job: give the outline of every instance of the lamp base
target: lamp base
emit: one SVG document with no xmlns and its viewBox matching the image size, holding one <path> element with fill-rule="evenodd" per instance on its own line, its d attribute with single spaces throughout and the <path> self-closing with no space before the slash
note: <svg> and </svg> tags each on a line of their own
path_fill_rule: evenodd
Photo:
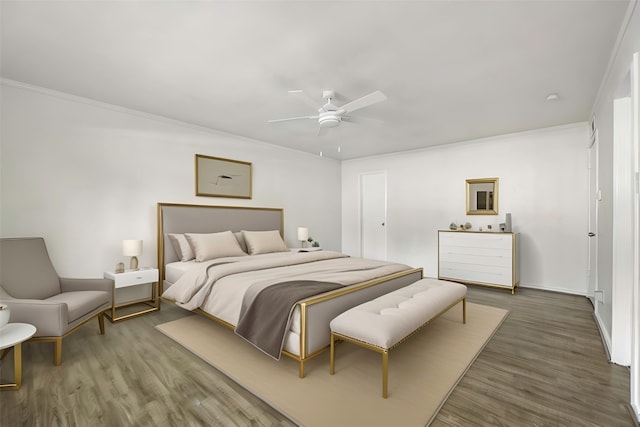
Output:
<svg viewBox="0 0 640 427">
<path fill-rule="evenodd" d="M 130 270 L 132 270 L 136 271 L 139 269 L 138 264 L 138 260 L 136 256 L 132 256 L 131 258 L 130 265 Z"/>
</svg>

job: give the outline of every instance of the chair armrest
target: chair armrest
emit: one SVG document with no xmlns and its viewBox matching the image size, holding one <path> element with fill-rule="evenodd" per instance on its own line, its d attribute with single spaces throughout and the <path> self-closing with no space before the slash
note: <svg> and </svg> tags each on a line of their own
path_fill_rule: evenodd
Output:
<svg viewBox="0 0 640 427">
<path fill-rule="evenodd" d="M 29 299 L 1 298 L 0 303 L 8 305 L 10 310 L 10 323 L 26 323 L 34 325 L 37 329 L 35 337 L 46 336 L 60 336 L 64 333 L 68 323 L 68 308 L 66 303 Z"/>
<path fill-rule="evenodd" d="M 113 284 L 113 280 L 109 279 L 102 279 L 98 278 L 92 279 L 66 278 L 60 278 L 61 292 L 83 291 L 92 290 L 106 291 L 111 293 Z"/>
</svg>

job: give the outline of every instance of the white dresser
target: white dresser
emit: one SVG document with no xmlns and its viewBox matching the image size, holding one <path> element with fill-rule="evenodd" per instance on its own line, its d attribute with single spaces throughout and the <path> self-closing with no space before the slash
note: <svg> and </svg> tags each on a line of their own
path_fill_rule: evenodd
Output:
<svg viewBox="0 0 640 427">
<path fill-rule="evenodd" d="M 453 231 L 440 230 L 438 234 L 438 278 L 467 283 L 510 289 L 514 293 L 515 288 L 519 283 L 519 233 L 491 232 Z"/>
</svg>

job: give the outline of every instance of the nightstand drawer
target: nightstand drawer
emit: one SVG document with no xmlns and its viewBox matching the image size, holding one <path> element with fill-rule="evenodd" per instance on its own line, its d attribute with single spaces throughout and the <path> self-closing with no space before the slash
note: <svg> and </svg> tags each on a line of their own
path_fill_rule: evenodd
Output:
<svg viewBox="0 0 640 427">
<path fill-rule="evenodd" d="M 120 288 L 137 285 L 148 283 L 157 282 L 159 277 L 158 270 L 156 269 L 143 269 L 136 271 L 125 271 L 124 273 L 114 274 L 110 275 L 112 280 L 114 280 L 115 286 L 116 288 Z"/>
</svg>

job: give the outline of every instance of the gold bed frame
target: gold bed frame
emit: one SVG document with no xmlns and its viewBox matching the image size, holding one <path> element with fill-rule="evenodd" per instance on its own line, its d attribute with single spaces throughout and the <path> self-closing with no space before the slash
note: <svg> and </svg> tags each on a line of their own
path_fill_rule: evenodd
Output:
<svg viewBox="0 0 640 427">
<path fill-rule="evenodd" d="M 422 268 L 411 269 L 345 287 L 337 291 L 332 291 L 305 299 L 297 303 L 300 309 L 300 337 L 299 356 L 283 349 L 282 354 L 295 360 L 299 363 L 299 377 L 304 378 L 304 366 L 305 362 L 317 356 L 330 348 L 330 343 L 308 355 L 307 352 L 307 309 L 317 304 L 362 290 L 387 282 L 398 280 L 400 285 L 393 287 L 387 292 L 409 284 L 422 278 L 424 273 Z M 259 215 L 261 211 L 269 212 L 282 211 L 280 223 L 280 233 L 283 237 L 284 221 L 283 209 L 277 208 L 269 208 L 226 206 L 162 203 L 158 203 L 158 226 L 157 235 L 158 243 L 157 247 L 158 253 L 158 259 L 160 295 L 163 291 L 165 275 L 165 234 L 162 210 L 163 207 L 182 208 L 193 208 L 230 209 L 250 210 Z M 235 326 L 208 313 L 199 308 L 193 311 L 233 330 Z M 166 302 L 174 303 L 174 301 L 163 298 L 161 299 Z M 213 228 L 210 232 L 221 231 Z M 245 228 L 249 228 L 249 224 L 245 224 Z M 327 339 L 331 338 L 328 332 Z M 359 301 L 356 305 L 365 301 Z"/>
</svg>

